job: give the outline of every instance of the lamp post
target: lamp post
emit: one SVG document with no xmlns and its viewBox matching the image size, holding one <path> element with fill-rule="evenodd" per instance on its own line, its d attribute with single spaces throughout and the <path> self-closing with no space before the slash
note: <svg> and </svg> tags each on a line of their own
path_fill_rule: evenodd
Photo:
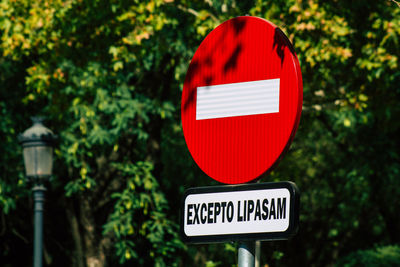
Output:
<svg viewBox="0 0 400 267">
<path fill-rule="evenodd" d="M 50 129 L 46 128 L 43 124 L 43 118 L 39 117 L 32 117 L 33 126 L 29 128 L 23 133 L 19 135 L 19 140 L 22 145 L 25 169 L 28 180 L 32 183 L 33 187 L 32 187 L 34 203 L 34 244 L 33 267 L 42 267 L 43 251 L 43 207 L 46 189 L 44 183 L 49 179 L 52 174 L 53 156 L 53 148 L 56 137 Z"/>
</svg>

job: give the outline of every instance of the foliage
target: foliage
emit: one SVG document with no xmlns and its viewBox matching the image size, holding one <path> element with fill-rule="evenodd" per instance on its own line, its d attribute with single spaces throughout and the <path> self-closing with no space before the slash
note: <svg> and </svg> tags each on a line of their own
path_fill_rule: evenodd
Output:
<svg viewBox="0 0 400 267">
<path fill-rule="evenodd" d="M 339 266 L 344 266 L 348 267 L 355 266 L 375 266 L 373 267 L 382 266 L 399 266 L 400 262 L 400 248 L 397 246 L 385 246 L 383 247 L 378 247 L 375 249 L 368 250 L 362 251 L 364 250 L 357 251 L 345 257 L 343 261 L 341 261 Z"/>
<path fill-rule="evenodd" d="M 27 1 L 1 0 L 0 5 L 0 116 L 0 139 L 2 143 L 0 155 L 0 261 L 5 265 L 28 266 L 31 258 L 16 255 L 30 255 L 32 248 L 30 218 L 32 214 L 29 186 L 24 179 L 22 156 L 16 135 L 30 126 L 28 117 L 40 114 L 48 116 L 47 125 L 60 136 L 53 179 L 49 185 L 45 221 L 45 263 L 52 266 L 156 265 L 161 266 L 181 265 L 228 266 L 236 264 L 236 248 L 231 244 L 184 246 L 178 236 L 179 205 L 182 193 L 187 187 L 216 184 L 196 167 L 186 148 L 180 122 L 180 98 L 183 81 L 191 57 L 203 38 L 214 28 L 227 19 L 246 14 L 266 18 L 280 27 L 293 43 L 301 64 L 304 87 L 304 104 L 300 127 L 288 154 L 265 181 L 294 180 L 301 190 L 301 224 L 299 233 L 292 241 L 263 243 L 262 261 L 272 266 L 324 266 L 342 262 L 351 266 L 378 259 L 390 261 L 397 259 L 398 247 L 389 245 L 400 243 L 400 215 L 392 201 L 400 197 L 399 114 L 400 76 L 399 65 L 400 9 L 394 1 L 319 1 L 315 0 L 263 1 L 210 0 L 202 1 L 170 0 L 133 1 L 115 0 Z"/>
<path fill-rule="evenodd" d="M 173 255 L 176 250 L 182 248 L 181 243 L 177 240 L 175 224 L 166 218 L 165 210 L 167 202 L 163 195 L 159 193 L 159 185 L 151 173 L 152 166 L 144 162 L 139 162 L 135 165 L 129 164 L 117 164 L 116 167 L 120 172 L 119 177 L 127 176 L 127 187 L 120 193 L 114 193 L 111 197 L 117 199 L 113 212 L 110 216 L 110 220 L 104 226 L 104 235 L 113 232 L 117 239 L 115 246 L 117 249 L 116 253 L 122 263 L 132 258 L 136 259 L 136 263 L 142 265 L 147 262 L 151 262 L 154 257 L 154 266 L 170 266 L 173 261 Z M 138 236 L 143 236 L 146 242 L 134 242 L 131 240 Z"/>
</svg>

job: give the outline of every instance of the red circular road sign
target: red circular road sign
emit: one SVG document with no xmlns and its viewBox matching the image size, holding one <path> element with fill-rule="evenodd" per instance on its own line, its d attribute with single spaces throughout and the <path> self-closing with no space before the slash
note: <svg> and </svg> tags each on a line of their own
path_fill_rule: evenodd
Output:
<svg viewBox="0 0 400 267">
<path fill-rule="evenodd" d="M 271 23 L 263 19 L 245 16 L 232 19 L 221 24 L 208 35 L 199 46 L 190 64 L 183 88 L 181 110 L 183 131 L 188 148 L 197 165 L 208 175 L 214 179 L 223 183 L 232 184 L 244 183 L 259 178 L 270 170 L 278 162 L 290 145 L 299 123 L 302 106 L 302 80 L 299 62 L 290 42 L 281 30 Z"/>
</svg>

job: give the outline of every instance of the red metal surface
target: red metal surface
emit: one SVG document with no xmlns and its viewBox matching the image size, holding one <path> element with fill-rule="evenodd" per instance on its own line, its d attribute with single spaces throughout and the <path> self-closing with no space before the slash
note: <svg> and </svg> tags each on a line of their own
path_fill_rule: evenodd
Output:
<svg viewBox="0 0 400 267">
<path fill-rule="evenodd" d="M 223 23 L 215 29 L 203 40 L 192 59 L 185 80 L 182 96 L 181 112 L 183 131 L 188 148 L 197 165 L 210 177 L 220 182 L 230 184 L 236 184 L 248 182 L 258 178 L 270 170 L 279 160 L 288 148 L 298 127 L 302 106 L 302 80 L 299 62 L 288 39 L 275 25 L 263 19 L 248 16 L 234 18 Z M 196 120 L 196 88 L 200 86 L 213 85 L 280 78 L 279 113 L 252 115 L 202 120 Z"/>
</svg>

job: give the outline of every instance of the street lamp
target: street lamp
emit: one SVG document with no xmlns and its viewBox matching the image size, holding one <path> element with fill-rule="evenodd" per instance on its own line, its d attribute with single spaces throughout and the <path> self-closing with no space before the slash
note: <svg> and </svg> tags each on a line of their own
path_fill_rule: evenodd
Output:
<svg viewBox="0 0 400 267">
<path fill-rule="evenodd" d="M 43 124 L 43 118 L 39 117 L 32 117 L 33 126 L 29 128 L 23 133 L 19 135 L 19 140 L 23 148 L 23 153 L 26 175 L 28 179 L 33 185 L 32 189 L 34 201 L 34 244 L 33 267 L 42 267 L 43 249 L 43 213 L 44 193 L 46 190 L 44 182 L 48 180 L 52 174 L 53 156 L 53 149 L 56 137 L 50 129 L 46 128 Z"/>
</svg>

